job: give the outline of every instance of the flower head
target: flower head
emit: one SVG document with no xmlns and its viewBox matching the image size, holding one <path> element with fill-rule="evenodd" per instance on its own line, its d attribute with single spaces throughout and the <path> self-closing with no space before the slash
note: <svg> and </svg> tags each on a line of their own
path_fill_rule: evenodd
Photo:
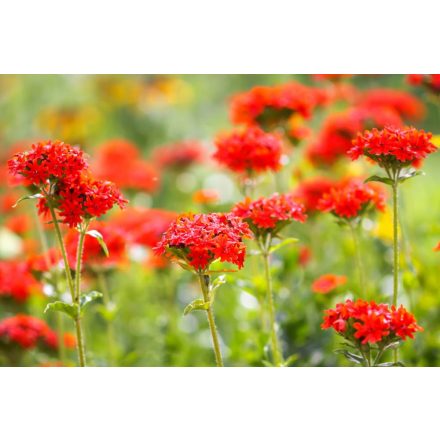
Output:
<svg viewBox="0 0 440 440">
<path fill-rule="evenodd" d="M 182 215 L 169 227 L 155 249 L 158 255 L 166 254 L 198 271 L 205 271 L 213 261 L 218 259 L 223 262 L 228 262 L 243 268 L 246 249 L 242 239 L 251 237 L 251 233 L 247 224 L 233 214 L 214 213 L 212 214 Z"/>
<path fill-rule="evenodd" d="M 319 210 L 326 212 L 330 212 L 338 217 L 349 219 L 355 218 L 360 216 L 369 208 L 373 207 L 383 212 L 385 208 L 385 194 L 379 185 L 372 183 L 364 183 L 355 179 L 350 179 L 343 181 L 329 190 L 327 193 L 324 193 L 317 206 Z"/>
<path fill-rule="evenodd" d="M 423 86 L 432 93 L 436 94 L 440 94 L 440 74 L 409 74 L 407 77 L 410 84 L 414 86 Z"/>
<path fill-rule="evenodd" d="M 368 130 L 361 134 L 358 134 L 357 138 L 353 140 L 353 146 L 347 153 L 352 160 L 356 160 L 362 155 L 366 156 L 379 164 L 379 166 L 394 168 L 400 168 L 412 165 L 415 165 L 430 154 L 437 150 L 434 144 L 431 142 L 432 134 L 412 127 L 399 128 L 387 127 L 382 130 L 374 128 L 370 131 Z"/>
<path fill-rule="evenodd" d="M 303 205 L 295 201 L 291 195 L 281 194 L 276 193 L 271 196 L 266 198 L 262 197 L 254 201 L 248 198 L 238 204 L 233 208 L 232 213 L 246 221 L 249 225 L 252 231 L 258 236 L 270 233 L 274 236 L 284 227 L 293 221 L 304 222 L 307 218 Z"/>
<path fill-rule="evenodd" d="M 0 339 L 2 343 L 9 344 L 15 344 L 24 349 L 30 349 L 36 347 L 39 343 L 44 347 L 52 349 L 57 348 L 58 343 L 56 334 L 47 324 L 47 323 L 37 318 L 26 315 L 21 314 L 9 317 L 0 321 Z"/>
<path fill-rule="evenodd" d="M 241 173 L 251 174 L 253 172 L 259 173 L 271 170 L 276 172 L 281 166 L 280 162 L 282 151 L 282 144 L 280 138 L 276 135 L 267 133 L 258 128 L 254 127 L 243 130 L 235 131 L 229 134 L 219 136 L 216 141 L 216 151 L 213 156 L 218 162 L 226 166 L 233 171 Z"/>
<path fill-rule="evenodd" d="M 342 335 L 348 340 L 360 344 L 380 344 L 384 346 L 393 342 L 406 339 L 407 337 L 413 338 L 415 332 L 424 330 L 416 322 L 415 317 L 402 306 L 398 308 L 394 306 L 389 307 L 387 304 L 377 304 L 373 301 L 370 302 L 360 299 L 353 301 L 349 299 L 342 303 L 336 304 L 335 309 L 330 309 L 325 311 L 324 321 L 320 327 L 324 329 L 332 328 Z"/>
<path fill-rule="evenodd" d="M 343 275 L 326 274 L 321 276 L 314 281 L 312 285 L 312 292 L 322 294 L 326 294 L 340 286 L 345 284 L 347 280 L 347 277 Z"/>
<path fill-rule="evenodd" d="M 17 153 L 8 163 L 10 174 L 15 176 L 20 175 L 30 184 L 40 186 L 46 183 L 49 179 L 54 180 L 60 180 L 78 175 L 84 170 L 88 168 L 84 153 L 78 147 L 73 147 L 60 141 L 48 141 L 46 142 L 40 142 L 32 145 L 31 150 L 21 153 Z"/>
</svg>

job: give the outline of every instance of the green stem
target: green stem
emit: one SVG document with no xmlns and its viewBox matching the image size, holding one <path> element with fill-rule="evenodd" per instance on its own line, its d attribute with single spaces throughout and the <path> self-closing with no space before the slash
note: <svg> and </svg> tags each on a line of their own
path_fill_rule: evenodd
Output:
<svg viewBox="0 0 440 440">
<path fill-rule="evenodd" d="M 109 363 L 112 367 L 116 362 L 116 352 L 113 322 L 113 318 L 111 315 L 111 319 L 106 319 L 107 331 L 107 340 L 109 351 Z M 102 270 L 98 270 L 97 275 L 100 288 L 103 294 L 103 301 L 106 308 L 108 310 L 111 304 L 107 281 L 104 273 Z"/>
<path fill-rule="evenodd" d="M 266 282 L 267 292 L 267 297 L 269 308 L 269 312 L 271 331 L 271 338 L 274 364 L 277 366 L 281 365 L 283 360 L 278 341 L 276 329 L 276 321 L 274 299 L 273 294 L 272 281 L 270 272 L 269 257 L 269 253 L 266 248 L 262 253 L 264 262 L 264 266 Z"/>
<path fill-rule="evenodd" d="M 352 234 L 356 257 L 356 263 L 359 279 L 359 286 L 360 292 L 367 290 L 366 281 L 362 259 L 359 231 L 360 224 L 355 226 L 352 222 L 349 223 Z"/>
<path fill-rule="evenodd" d="M 224 367 L 223 363 L 220 347 L 218 335 L 211 303 L 206 311 L 207 311 L 207 316 L 210 329 L 217 367 Z M 199 279 L 205 303 L 210 303 L 211 298 L 210 295 L 209 280 L 209 276 L 199 272 Z"/>
<path fill-rule="evenodd" d="M 395 177 L 394 182 L 392 186 L 393 198 L 393 305 L 397 306 L 398 297 L 399 275 L 399 239 L 398 228 L 399 224 L 398 217 L 398 172 Z M 398 361 L 398 348 L 393 349 L 393 359 L 396 364 Z"/>
<path fill-rule="evenodd" d="M 72 304 L 78 304 L 76 301 L 76 294 L 75 287 L 72 276 L 63 239 L 58 220 L 56 216 L 55 210 L 50 199 L 50 195 L 46 197 L 47 202 L 52 218 L 58 243 L 62 254 L 64 264 L 64 268 L 68 285 L 72 300 Z M 77 348 L 79 363 L 81 367 L 85 367 L 85 360 L 84 349 L 81 325 L 80 318 L 76 318 L 74 322 L 75 322 L 77 341 Z"/>
</svg>

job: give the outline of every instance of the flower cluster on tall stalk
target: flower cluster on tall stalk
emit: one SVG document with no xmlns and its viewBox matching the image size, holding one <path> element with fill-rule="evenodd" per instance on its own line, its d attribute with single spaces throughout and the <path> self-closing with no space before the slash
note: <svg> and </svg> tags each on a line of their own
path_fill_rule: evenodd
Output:
<svg viewBox="0 0 440 440">
<path fill-rule="evenodd" d="M 369 177 L 366 181 L 380 182 L 392 187 L 393 223 L 393 292 L 391 309 L 386 305 L 377 305 L 373 302 L 369 303 L 359 300 L 353 304 L 349 301 L 333 310 L 328 311 L 323 328 L 333 327 L 353 344 L 360 351 L 361 358 L 345 353 L 347 357 L 369 366 L 375 366 L 386 349 L 393 348 L 393 362 L 389 365 L 400 365 L 398 357 L 398 343 L 407 336 L 411 337 L 414 332 L 421 329 L 416 323 L 414 317 L 401 306 L 397 308 L 399 296 L 399 227 L 398 190 L 401 183 L 421 173 L 414 168 L 421 166 L 423 160 L 437 149 L 431 141 L 432 134 L 412 127 L 397 128 L 393 127 L 387 127 L 382 130 L 374 129 L 360 133 L 353 141 L 353 146 L 347 153 L 353 161 L 364 155 L 370 162 L 374 162 L 386 172 L 385 176 L 376 175 Z M 378 355 L 373 362 L 371 356 L 372 348 L 368 344 L 366 350 L 361 347 L 369 342 L 377 344 Z"/>
<path fill-rule="evenodd" d="M 281 231 L 293 221 L 304 222 L 306 218 L 305 210 L 303 205 L 295 201 L 291 195 L 280 194 L 275 194 L 266 198 L 260 198 L 254 201 L 248 198 L 244 201 L 239 203 L 233 208 L 232 213 L 241 218 L 248 223 L 251 230 L 259 247 L 263 261 L 266 284 L 266 300 L 270 319 L 272 358 L 272 363 L 275 367 L 284 365 L 284 359 L 277 332 L 276 314 L 271 272 L 270 267 L 270 256 L 275 250 L 279 249 L 280 245 L 273 246 L 273 240 L 279 238 Z M 291 238 L 283 241 L 281 245 L 288 244 L 295 240 Z"/>
<path fill-rule="evenodd" d="M 62 255 L 66 279 L 72 302 L 56 301 L 49 304 L 46 309 L 65 313 L 73 319 L 76 331 L 78 358 L 80 366 L 86 366 L 86 356 L 85 345 L 81 321 L 85 306 L 90 302 L 101 295 L 97 292 L 83 293 L 81 289 L 81 276 L 84 245 L 86 236 L 90 235 L 95 238 L 104 246 L 102 235 L 96 231 L 89 231 L 90 222 L 95 218 L 101 216 L 111 209 L 115 204 L 123 208 L 127 202 L 112 182 L 95 179 L 90 172 L 86 156 L 80 149 L 60 141 L 48 141 L 33 144 L 30 150 L 16 154 L 8 163 L 10 173 L 14 176 L 18 176 L 24 184 L 32 193 L 19 200 L 28 199 L 37 199 L 39 213 L 50 218 L 53 224 L 58 245 Z M 64 224 L 77 230 L 79 236 L 75 263 L 74 276 L 71 270 L 60 224 Z"/>
<path fill-rule="evenodd" d="M 206 310 L 217 367 L 223 367 L 223 361 L 219 338 L 215 322 L 213 308 L 216 290 L 225 281 L 222 276 L 212 281 L 211 274 L 219 272 L 210 270 L 211 263 L 218 261 L 235 264 L 240 270 L 243 266 L 246 253 L 246 249 L 243 239 L 253 237 L 247 224 L 238 217 L 231 214 L 213 214 L 194 214 L 183 215 L 170 225 L 155 248 L 156 252 L 160 255 L 165 255 L 169 257 L 183 268 L 196 274 L 199 280 L 203 297 L 195 300 L 185 308 L 184 315 L 194 310 Z"/>
</svg>

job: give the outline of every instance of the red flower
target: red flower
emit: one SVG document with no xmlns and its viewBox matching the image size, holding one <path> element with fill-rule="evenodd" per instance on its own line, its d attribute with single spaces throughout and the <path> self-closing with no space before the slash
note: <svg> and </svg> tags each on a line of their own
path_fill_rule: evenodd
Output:
<svg viewBox="0 0 440 440">
<path fill-rule="evenodd" d="M 401 90 L 385 89 L 369 89 L 363 93 L 359 100 L 358 105 L 369 108 L 388 108 L 398 113 L 403 118 L 413 120 L 419 120 L 424 116 L 425 110 L 423 103 L 418 98 L 407 92 Z"/>
<path fill-rule="evenodd" d="M 317 177 L 302 181 L 292 192 L 293 197 L 299 201 L 304 204 L 307 213 L 315 212 L 318 211 L 318 203 L 324 194 L 328 192 L 334 186 L 334 182 L 329 179 L 325 177 Z"/>
<path fill-rule="evenodd" d="M 248 225 L 232 214 L 213 213 L 211 214 L 181 215 L 166 231 L 155 249 L 158 255 L 167 255 L 184 262 L 199 272 L 206 270 L 213 261 L 217 259 L 234 264 L 241 268 L 243 267 L 246 250 L 243 239 L 252 237 Z"/>
<path fill-rule="evenodd" d="M 205 151 L 201 143 L 194 141 L 184 141 L 156 148 L 153 153 L 153 159 L 155 163 L 164 168 L 173 168 L 182 170 L 193 164 L 202 162 L 205 158 Z"/>
<path fill-rule="evenodd" d="M 351 78 L 354 75 L 350 74 L 313 74 L 312 77 L 315 81 L 319 81 L 326 80 L 333 82 L 338 82 L 345 79 Z"/>
<path fill-rule="evenodd" d="M 159 175 L 153 165 L 141 158 L 138 148 L 129 141 L 118 139 L 108 141 L 99 147 L 96 153 L 96 160 L 93 168 L 97 177 L 114 182 L 119 188 L 124 188 L 149 192 L 154 192 L 157 188 L 159 184 Z"/>
<path fill-rule="evenodd" d="M 232 213 L 249 223 L 251 230 L 258 235 L 264 234 L 269 231 L 275 235 L 283 227 L 292 221 L 304 222 L 307 218 L 304 207 L 302 204 L 296 202 L 291 195 L 279 194 L 276 193 L 267 198 L 260 198 L 254 201 L 248 198 L 244 201 L 239 203 L 233 208 Z"/>
<path fill-rule="evenodd" d="M 64 333 L 63 336 L 63 343 L 66 348 L 70 349 L 74 349 L 76 346 L 76 337 L 74 334 L 70 333 Z"/>
<path fill-rule="evenodd" d="M 89 174 L 84 173 L 72 179 L 61 181 L 57 187 L 55 195 L 56 207 L 63 222 L 71 227 L 75 227 L 81 223 L 84 219 L 89 219 L 102 216 L 116 204 L 121 208 L 124 208 L 127 202 L 113 183 L 108 181 L 96 180 Z M 38 206 L 40 214 L 47 215 L 48 207 L 47 200 L 44 198 L 39 200 Z"/>
<path fill-rule="evenodd" d="M 325 101 L 325 93 L 321 90 L 306 86 L 295 82 L 291 82 L 286 84 L 273 86 L 258 86 L 246 92 L 235 95 L 231 100 L 231 119 L 234 124 L 257 125 L 268 128 L 273 128 L 273 125 L 277 125 L 286 121 L 293 113 L 297 113 L 306 118 L 310 117 L 314 108 Z"/>
<path fill-rule="evenodd" d="M 56 248 L 50 248 L 46 254 L 36 254 L 34 253 L 29 256 L 27 260 L 27 264 L 30 271 L 35 272 L 45 272 L 49 271 L 53 267 L 57 266 L 61 259 L 61 255 L 60 251 Z"/>
<path fill-rule="evenodd" d="M 45 322 L 37 318 L 30 316 L 20 314 L 18 315 L 6 318 L 0 321 L 0 338 L 5 343 L 12 343 L 17 344 L 24 349 L 30 349 L 35 347 L 40 343 L 48 348 L 55 349 L 58 344 L 56 335 Z"/>
<path fill-rule="evenodd" d="M 440 250 L 440 242 L 438 243 L 437 244 L 434 248 L 434 251 L 439 252 Z"/>
<path fill-rule="evenodd" d="M 198 204 L 213 204 L 219 201 L 219 195 L 217 191 L 212 189 L 203 189 L 196 191 L 193 195 L 193 201 Z"/>
<path fill-rule="evenodd" d="M 415 86 L 419 86 L 421 85 L 427 88 L 431 92 L 435 94 L 440 93 L 440 74 L 411 74 L 407 76 L 409 83 Z"/>
<path fill-rule="evenodd" d="M 338 217 L 343 217 L 349 219 L 360 216 L 364 213 L 367 208 L 374 207 L 383 212 L 385 208 L 385 194 L 380 186 L 373 183 L 363 183 L 357 179 L 344 180 L 344 181 L 332 188 L 326 193 L 322 197 L 318 203 L 318 209 L 324 212 L 330 212 Z"/>
<path fill-rule="evenodd" d="M 352 160 L 358 159 L 361 155 L 365 155 L 375 161 L 381 166 L 388 165 L 392 167 L 402 167 L 411 165 L 420 161 L 438 149 L 431 143 L 432 134 L 423 130 L 418 130 L 412 127 L 399 128 L 387 127 L 382 130 L 374 128 L 370 131 L 366 131 L 358 136 L 353 142 L 353 146 L 347 153 Z"/>
<path fill-rule="evenodd" d="M 33 293 L 41 292 L 41 286 L 29 271 L 27 263 L 15 261 L 0 261 L 0 297 L 8 297 L 13 299 L 18 302 L 25 302 Z"/>
<path fill-rule="evenodd" d="M 300 246 L 299 250 L 298 261 L 299 264 L 304 267 L 307 266 L 310 261 L 312 257 L 312 252 L 310 248 L 306 246 L 302 245 L 304 246 Z"/>
<path fill-rule="evenodd" d="M 237 172 L 241 172 L 249 174 L 253 172 L 276 171 L 281 167 L 280 161 L 282 152 L 282 143 L 277 135 L 266 133 L 262 130 L 254 127 L 255 128 L 248 128 L 243 131 L 235 131 L 230 134 L 219 136 L 215 142 L 217 150 L 213 156 L 218 162 L 226 166 L 233 171 Z"/>
<path fill-rule="evenodd" d="M 339 159 L 346 156 L 347 151 L 352 147 L 352 140 L 359 131 L 374 127 L 382 127 L 389 125 L 400 126 L 402 122 L 400 117 L 395 111 L 388 108 L 376 108 L 354 107 L 339 113 L 329 115 L 324 122 L 323 127 L 318 137 L 314 143 L 308 146 L 306 154 L 309 160 L 315 165 L 332 165 Z"/>
<path fill-rule="evenodd" d="M 334 309 L 325 310 L 324 322 L 320 327 L 324 329 L 332 328 L 350 341 L 373 344 L 379 343 L 384 346 L 400 339 L 404 340 L 408 337 L 413 338 L 415 332 L 424 330 L 416 322 L 415 318 L 402 305 L 398 308 L 391 306 L 391 308 L 386 304 L 377 304 L 373 301 L 368 302 L 361 299 L 354 301 L 348 300 L 343 303 L 337 304 Z"/>
<path fill-rule="evenodd" d="M 126 259 L 126 246 L 125 231 L 115 225 L 111 222 L 107 223 L 95 221 L 90 224 L 89 230 L 96 230 L 101 234 L 108 249 L 109 255 L 107 257 L 97 239 L 87 234 L 84 243 L 83 260 L 83 264 L 90 268 L 107 268 L 116 266 L 123 263 Z M 79 234 L 76 230 L 70 229 L 65 237 L 65 242 L 69 263 L 73 270 L 75 267 Z"/>
<path fill-rule="evenodd" d="M 10 217 L 5 220 L 5 225 L 8 229 L 12 231 L 18 235 L 23 235 L 31 229 L 32 219 L 26 214 L 22 214 L 16 215 Z"/>
<path fill-rule="evenodd" d="M 163 233 L 169 228 L 172 222 L 176 220 L 178 214 L 174 212 L 160 209 L 150 209 L 135 207 L 137 208 L 131 208 L 119 213 L 112 218 L 110 222 L 124 231 L 124 236 L 130 244 L 135 244 L 149 247 L 153 247 L 157 245 L 161 238 Z"/>
<path fill-rule="evenodd" d="M 20 175 L 24 177 L 28 184 L 32 184 L 38 186 L 44 185 L 48 179 L 55 180 L 61 180 L 67 177 L 70 178 L 77 175 L 88 167 L 84 154 L 79 148 L 71 146 L 60 141 L 48 141 L 46 142 L 40 142 L 32 145 L 31 150 L 21 153 L 17 153 L 13 158 L 8 161 L 9 173 L 15 176 Z"/>
<path fill-rule="evenodd" d="M 347 276 L 341 275 L 341 276 L 333 274 L 326 274 L 321 276 L 313 282 L 312 287 L 312 292 L 322 294 L 326 294 L 340 286 L 345 284 L 347 280 Z"/>
</svg>

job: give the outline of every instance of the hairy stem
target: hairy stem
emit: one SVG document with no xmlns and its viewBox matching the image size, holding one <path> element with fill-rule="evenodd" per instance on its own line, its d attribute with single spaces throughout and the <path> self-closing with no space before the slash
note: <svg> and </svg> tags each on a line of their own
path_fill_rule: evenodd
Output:
<svg viewBox="0 0 440 440">
<path fill-rule="evenodd" d="M 360 241 L 360 233 L 359 231 L 360 225 L 355 225 L 351 222 L 349 222 L 352 235 L 355 251 L 356 259 L 356 263 L 359 279 L 359 286 L 360 292 L 365 291 L 367 287 L 366 284 L 366 280 L 364 272 L 364 268 L 362 258 L 361 246 Z M 368 297 L 368 292 L 367 295 Z"/>
<path fill-rule="evenodd" d="M 206 311 L 213 344 L 213 348 L 215 355 L 216 363 L 217 367 L 224 367 L 223 363 L 220 347 L 217 329 L 216 327 L 212 305 L 210 304 Z M 210 303 L 211 297 L 209 283 L 209 276 L 204 274 L 201 271 L 199 274 L 199 279 L 205 303 Z"/>
</svg>

